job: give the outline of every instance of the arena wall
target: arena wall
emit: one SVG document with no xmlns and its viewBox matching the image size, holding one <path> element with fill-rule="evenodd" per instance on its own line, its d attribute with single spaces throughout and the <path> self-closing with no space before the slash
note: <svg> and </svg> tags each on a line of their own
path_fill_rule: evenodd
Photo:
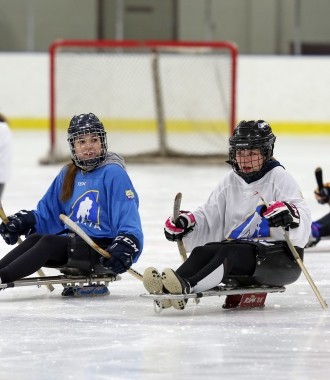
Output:
<svg viewBox="0 0 330 380">
<path fill-rule="evenodd" d="M 330 93 L 328 87 L 330 80 L 330 57 L 262 56 L 247 56 L 241 55 L 238 62 L 237 105 L 236 120 L 261 118 L 271 122 L 276 133 L 330 133 Z M 47 53 L 0 53 L 0 111 L 7 115 L 13 128 L 26 128 L 43 129 L 48 128 L 49 108 L 49 59 Z M 139 87 L 129 89 L 139 96 Z"/>
</svg>

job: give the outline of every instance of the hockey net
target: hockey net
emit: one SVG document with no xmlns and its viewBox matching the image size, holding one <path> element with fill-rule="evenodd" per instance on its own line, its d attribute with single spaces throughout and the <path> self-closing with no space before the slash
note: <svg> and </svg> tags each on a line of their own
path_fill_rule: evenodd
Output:
<svg viewBox="0 0 330 380">
<path fill-rule="evenodd" d="M 234 126 L 235 121 L 236 75 L 237 47 L 230 42 L 219 42 L 119 41 L 104 40 L 98 41 L 75 41 L 63 40 L 54 42 L 49 48 L 50 60 L 50 108 L 49 153 L 39 161 L 45 164 L 65 161 L 69 159 L 69 151 L 66 139 L 66 134 L 70 119 L 75 115 L 92 112 L 100 118 L 107 131 L 110 150 L 123 155 L 126 160 L 153 162 L 160 159 L 172 159 L 176 161 L 209 158 L 222 159 L 228 155 L 228 138 Z"/>
</svg>

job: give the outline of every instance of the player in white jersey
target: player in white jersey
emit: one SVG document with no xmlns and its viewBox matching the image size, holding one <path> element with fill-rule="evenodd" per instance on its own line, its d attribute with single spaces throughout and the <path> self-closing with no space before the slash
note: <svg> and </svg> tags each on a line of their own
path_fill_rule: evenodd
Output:
<svg viewBox="0 0 330 380">
<path fill-rule="evenodd" d="M 290 284 L 297 280 L 301 272 L 284 238 L 283 231 L 287 231 L 289 237 L 302 259 L 305 246 L 309 237 L 311 222 L 310 211 L 295 180 L 273 156 L 275 137 L 269 124 L 262 120 L 240 121 L 235 129 L 233 135 L 229 140 L 229 163 L 232 168 L 220 181 L 209 197 L 206 203 L 200 206 L 193 212 L 181 211 L 176 221 L 171 216 L 166 220 L 164 230 L 166 238 L 171 241 L 183 240 L 187 251 L 191 252 L 187 260 L 176 270 L 165 268 L 161 274 L 153 267 L 147 268 L 144 274 L 144 285 L 149 293 L 171 293 L 175 294 L 194 293 L 210 289 L 222 283 L 227 284 L 280 286 Z M 185 301 L 165 300 L 162 307 L 174 306 L 179 309 L 185 308 Z"/>
<path fill-rule="evenodd" d="M 8 182 L 11 176 L 12 156 L 12 133 L 10 129 L 9 124 L 4 115 L 0 113 L 0 199 L 1 199 L 6 183 Z"/>
</svg>

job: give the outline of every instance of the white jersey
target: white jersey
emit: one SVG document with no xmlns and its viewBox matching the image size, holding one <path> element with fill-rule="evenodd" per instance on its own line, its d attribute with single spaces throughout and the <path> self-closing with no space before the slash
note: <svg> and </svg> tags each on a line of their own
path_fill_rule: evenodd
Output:
<svg viewBox="0 0 330 380">
<path fill-rule="evenodd" d="M 0 183 L 5 183 L 9 180 L 11 176 L 12 162 L 12 133 L 7 123 L 3 122 L 0 122 Z"/>
<path fill-rule="evenodd" d="M 282 166 L 277 166 L 265 174 L 262 178 L 249 184 L 232 170 L 224 176 L 212 193 L 206 203 L 193 212 L 196 219 L 196 225 L 191 233 L 183 238 L 187 251 L 190 252 L 194 247 L 204 245 L 210 242 L 219 242 L 225 239 L 251 239 L 256 241 L 261 240 L 285 240 L 282 227 L 270 228 L 267 220 L 260 215 L 260 211 L 264 204 L 261 197 L 267 202 L 278 201 L 293 203 L 298 209 L 300 216 L 300 226 L 289 230 L 289 237 L 294 246 L 303 248 L 307 243 L 310 233 L 312 219 L 311 213 L 296 181 Z"/>
</svg>

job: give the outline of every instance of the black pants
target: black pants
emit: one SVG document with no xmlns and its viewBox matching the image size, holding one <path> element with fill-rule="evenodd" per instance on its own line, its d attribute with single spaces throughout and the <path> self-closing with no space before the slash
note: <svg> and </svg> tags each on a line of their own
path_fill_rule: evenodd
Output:
<svg viewBox="0 0 330 380">
<path fill-rule="evenodd" d="M 265 285 L 280 286 L 289 284 L 297 280 L 302 271 L 294 260 L 293 256 L 285 242 L 269 242 L 269 246 L 261 243 L 235 240 L 208 244 L 194 248 L 189 257 L 176 271 L 182 277 L 188 280 L 191 286 L 195 286 L 214 271 L 220 266 L 224 265 L 224 273 L 223 282 L 225 283 L 232 279 L 234 279 L 243 285 Z M 303 257 L 303 250 L 300 248 L 296 248 L 301 257 Z"/>
<path fill-rule="evenodd" d="M 64 265 L 68 260 L 68 246 L 70 239 L 68 236 L 47 235 L 33 234 L 18 245 L 0 260 L 0 278 L 3 283 L 11 282 L 34 273 L 49 261 L 51 261 L 59 266 Z"/>
<path fill-rule="evenodd" d="M 66 266 L 78 268 L 80 272 L 86 273 L 90 273 L 92 269 L 97 269 L 97 272 L 108 273 L 99 263 L 100 255 L 78 236 L 60 235 L 50 235 L 32 234 L 0 260 L 0 276 L 2 283 L 8 283 L 35 273 L 39 269 L 44 266 L 47 267 L 58 268 Z M 106 248 L 112 241 L 112 239 L 94 239 L 102 248 Z"/>
<path fill-rule="evenodd" d="M 316 222 L 320 224 L 320 235 L 321 237 L 326 236 L 330 236 L 330 213 L 329 213 L 324 216 L 316 221 Z"/>
</svg>

